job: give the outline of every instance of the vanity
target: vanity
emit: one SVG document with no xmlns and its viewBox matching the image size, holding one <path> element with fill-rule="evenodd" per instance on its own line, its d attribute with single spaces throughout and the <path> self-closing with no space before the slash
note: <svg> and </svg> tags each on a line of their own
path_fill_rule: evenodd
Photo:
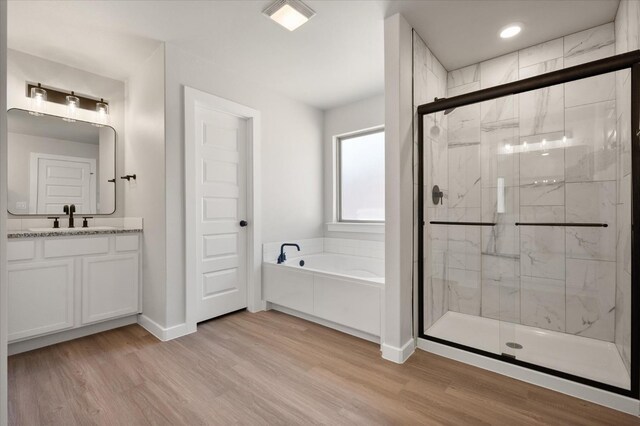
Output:
<svg viewBox="0 0 640 426">
<path fill-rule="evenodd" d="M 137 315 L 141 313 L 142 267 L 142 219 L 116 217 L 116 183 L 122 180 L 116 176 L 116 130 L 103 123 L 87 122 L 74 118 L 48 115 L 41 112 L 12 109 L 8 112 L 8 150 L 9 160 L 8 187 L 9 227 L 7 248 L 8 266 L 8 337 L 10 355 L 137 322 Z M 134 176 L 124 176 L 128 183 Z"/>
<path fill-rule="evenodd" d="M 21 230 L 8 232 L 8 297 L 9 301 L 8 336 L 11 352 L 15 353 L 110 328 L 108 321 L 133 316 L 130 321 L 117 321 L 110 325 L 116 326 L 135 322 L 135 315 L 141 312 L 141 244 L 142 226 L 129 228 L 110 227 L 84 228 L 42 231 Z M 102 327 L 90 327 L 80 333 L 65 334 L 51 338 L 52 334 L 95 325 L 101 323 Z M 31 339 L 36 341 L 19 344 Z M 47 339 L 35 339 L 48 335 Z"/>
</svg>

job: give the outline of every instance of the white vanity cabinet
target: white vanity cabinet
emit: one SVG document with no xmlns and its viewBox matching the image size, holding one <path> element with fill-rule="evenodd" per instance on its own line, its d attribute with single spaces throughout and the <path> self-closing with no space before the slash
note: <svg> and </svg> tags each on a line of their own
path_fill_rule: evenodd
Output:
<svg viewBox="0 0 640 426">
<path fill-rule="evenodd" d="M 9 342 L 16 342 L 140 313 L 141 253 L 141 233 L 125 233 L 67 236 L 10 238 L 8 242 L 8 268 Z"/>
</svg>

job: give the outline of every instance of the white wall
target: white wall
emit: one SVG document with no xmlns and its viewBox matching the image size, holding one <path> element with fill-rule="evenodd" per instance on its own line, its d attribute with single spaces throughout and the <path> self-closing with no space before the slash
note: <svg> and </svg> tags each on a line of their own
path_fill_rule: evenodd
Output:
<svg viewBox="0 0 640 426">
<path fill-rule="evenodd" d="M 118 178 L 124 174 L 124 116 L 125 88 L 123 82 L 101 76 L 45 59 L 9 49 L 7 54 L 8 68 L 7 88 L 8 108 L 29 109 L 29 99 L 26 95 L 26 82 L 39 82 L 44 85 L 64 90 L 73 90 L 77 93 L 94 98 L 103 98 L 110 104 L 110 125 L 116 130 L 117 148 L 116 197 L 116 211 L 113 216 L 122 216 L 124 211 L 124 181 Z M 63 116 L 66 110 L 64 105 L 47 103 L 47 114 Z M 78 120 L 93 121 L 95 114 L 91 111 L 80 109 L 78 113 Z"/>
<path fill-rule="evenodd" d="M 324 111 L 324 142 L 323 146 L 324 154 L 324 223 L 334 222 L 336 205 L 335 192 L 336 169 L 335 154 L 335 137 L 347 133 L 384 125 L 385 103 L 384 93 Z M 384 241 L 384 234 L 355 233 L 332 232 L 325 229 L 325 236 L 331 238 L 338 238 L 361 239 L 380 241 Z"/>
<path fill-rule="evenodd" d="M 128 174 L 136 173 L 137 179 L 125 185 L 125 216 L 142 217 L 144 221 L 143 246 L 143 314 L 153 321 L 162 325 L 166 323 L 166 260 L 165 165 L 165 104 L 164 87 L 165 83 L 164 64 L 164 46 L 162 45 L 154 53 L 127 81 L 126 111 L 127 109 L 126 132 L 125 160 L 124 169 Z"/>
<path fill-rule="evenodd" d="M 412 327 L 412 305 L 413 207 L 414 203 L 413 195 L 412 74 L 412 28 L 401 15 L 397 14 L 385 19 L 385 137 L 386 141 L 385 154 L 385 206 L 386 225 L 385 246 L 385 304 L 382 354 L 384 358 L 397 362 L 403 362 L 413 350 L 415 346 Z"/>
<path fill-rule="evenodd" d="M 7 396 L 7 283 L 6 267 L 7 263 L 6 252 L 6 214 L 0 214 L 0 426 L 6 425 L 8 421 Z M 6 143 L 7 129 L 6 114 L 2 113 L 0 117 L 0 212 L 6 211 L 7 179 Z M 6 87 L 7 14 L 7 1 L 0 1 L 0 87 Z M 6 97 L 6 91 L 0 91 L 0 111 L 4 112 L 7 108 Z"/>
<path fill-rule="evenodd" d="M 168 243 L 166 255 L 167 267 L 167 327 L 185 322 L 185 298 L 184 171 L 184 125 L 183 86 L 186 85 L 259 110 L 262 115 L 262 238 L 263 242 L 321 237 L 323 233 L 323 186 L 322 153 L 323 115 L 322 111 L 286 97 L 250 82 L 239 80 L 232 71 L 226 71 L 223 65 L 206 61 L 191 55 L 168 42 L 166 46 L 166 213 L 166 238 Z"/>
</svg>

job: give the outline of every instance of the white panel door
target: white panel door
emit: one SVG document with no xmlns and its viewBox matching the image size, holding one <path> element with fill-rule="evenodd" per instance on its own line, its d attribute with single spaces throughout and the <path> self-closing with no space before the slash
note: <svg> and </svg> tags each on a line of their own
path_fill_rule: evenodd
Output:
<svg viewBox="0 0 640 426">
<path fill-rule="evenodd" d="M 226 113 L 208 109 L 200 104 L 195 106 L 195 139 L 195 153 L 196 184 L 196 278 L 198 295 L 197 320 L 199 322 L 247 307 L 247 235 L 240 223 L 246 216 L 246 170 L 247 120 Z"/>
<path fill-rule="evenodd" d="M 36 214 L 62 214 L 63 206 L 72 204 L 76 205 L 76 214 L 95 214 L 95 180 L 94 180 L 96 165 L 95 159 L 76 157 L 49 156 L 44 154 L 34 154 L 36 163 L 37 177 L 36 189 L 37 193 Z"/>
</svg>

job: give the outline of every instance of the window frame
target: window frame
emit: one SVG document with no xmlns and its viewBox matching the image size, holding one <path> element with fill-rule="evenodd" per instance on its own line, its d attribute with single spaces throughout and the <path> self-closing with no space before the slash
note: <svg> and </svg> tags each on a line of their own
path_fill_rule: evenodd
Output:
<svg viewBox="0 0 640 426">
<path fill-rule="evenodd" d="M 378 133 L 385 133 L 385 126 L 378 126 L 370 128 L 356 131 L 339 135 L 335 137 L 336 143 L 335 168 L 335 198 L 336 212 L 335 210 L 336 223 L 341 224 L 384 224 L 386 220 L 362 220 L 344 219 L 342 216 L 342 141 Z"/>
</svg>

